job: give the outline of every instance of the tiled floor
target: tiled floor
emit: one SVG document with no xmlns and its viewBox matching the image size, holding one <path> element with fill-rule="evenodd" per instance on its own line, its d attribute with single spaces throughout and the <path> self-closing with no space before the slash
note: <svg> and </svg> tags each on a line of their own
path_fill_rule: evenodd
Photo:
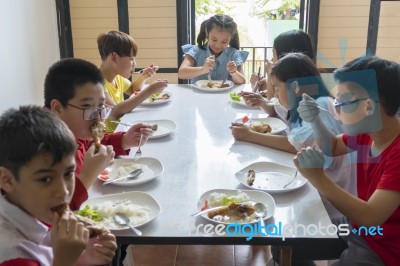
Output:
<svg viewBox="0 0 400 266">
<path fill-rule="evenodd" d="M 134 259 L 126 259 L 126 266 L 134 265 L 135 266 L 251 266 L 274 265 L 271 261 L 271 255 L 269 246 L 247 246 L 217 245 L 213 246 L 193 245 L 135 245 L 130 247 L 131 255 Z M 328 266 L 327 262 L 323 261 L 321 262 L 316 262 L 317 266 Z"/>
</svg>

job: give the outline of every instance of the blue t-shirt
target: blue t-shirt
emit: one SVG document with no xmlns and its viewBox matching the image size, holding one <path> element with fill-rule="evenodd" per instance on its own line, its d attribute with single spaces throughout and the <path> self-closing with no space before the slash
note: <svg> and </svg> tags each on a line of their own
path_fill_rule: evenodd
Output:
<svg viewBox="0 0 400 266">
<path fill-rule="evenodd" d="M 229 61 L 234 61 L 238 67 L 239 66 L 242 65 L 247 59 L 249 52 L 245 51 L 238 50 L 234 48 L 229 47 L 224 49 L 222 53 L 216 58 L 216 62 L 214 67 L 211 71 L 211 80 L 222 80 L 225 78 L 232 81 L 232 77 L 228 73 L 226 70 L 226 66 Z M 192 57 L 196 62 L 196 66 L 203 66 L 207 57 L 211 56 L 211 53 L 209 49 L 208 45 L 206 45 L 205 50 L 201 49 L 197 45 L 187 44 L 182 46 L 184 56 L 188 55 Z M 194 83 L 199 80 L 207 80 L 207 74 L 202 75 L 198 76 L 191 79 L 191 83 Z"/>
</svg>

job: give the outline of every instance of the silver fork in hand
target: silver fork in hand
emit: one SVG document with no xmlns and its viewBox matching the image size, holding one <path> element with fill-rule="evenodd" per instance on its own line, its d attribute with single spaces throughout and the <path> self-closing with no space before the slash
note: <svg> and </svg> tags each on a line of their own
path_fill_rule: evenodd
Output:
<svg viewBox="0 0 400 266">
<path fill-rule="evenodd" d="M 134 159 L 136 159 L 140 157 L 141 157 L 142 150 L 141 152 L 141 147 L 144 143 L 143 144 L 145 137 L 143 133 L 141 133 L 140 140 L 139 142 L 138 149 L 135 154 L 134 157 Z"/>
</svg>

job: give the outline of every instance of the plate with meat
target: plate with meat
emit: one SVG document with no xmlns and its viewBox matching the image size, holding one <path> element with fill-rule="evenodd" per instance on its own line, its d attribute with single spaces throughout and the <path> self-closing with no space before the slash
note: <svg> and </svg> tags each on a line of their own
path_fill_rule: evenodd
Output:
<svg viewBox="0 0 400 266">
<path fill-rule="evenodd" d="M 166 91 L 159 93 L 155 93 L 153 94 L 140 104 L 140 105 L 145 106 L 150 106 L 163 104 L 171 101 L 172 95 L 172 93 L 167 91 Z"/>
<path fill-rule="evenodd" d="M 264 191 L 270 193 L 278 193 L 292 191 L 301 188 L 309 181 L 302 176 L 299 172 L 296 177 L 292 183 L 285 187 L 293 178 L 296 172 L 295 168 L 282 165 L 270 162 L 256 162 L 242 169 L 235 174 L 235 176 L 240 183 L 246 187 L 252 189 Z"/>
<path fill-rule="evenodd" d="M 201 215 L 206 219 L 215 222 L 226 224 L 236 223 L 249 224 L 257 223 L 259 219 L 255 216 L 254 209 L 255 203 L 263 203 L 267 208 L 264 220 L 268 219 L 274 215 L 276 207 L 275 202 L 272 196 L 266 192 L 251 190 L 220 189 L 219 189 L 215 189 L 206 192 L 201 196 L 197 204 L 196 211 L 199 212 L 208 209 L 214 209 Z"/>
<path fill-rule="evenodd" d="M 126 192 L 90 198 L 81 205 L 80 209 L 77 213 L 79 216 L 86 217 L 94 221 L 97 227 L 104 228 L 113 231 L 119 231 L 129 229 L 129 227 L 120 225 L 113 220 L 116 213 L 122 213 L 129 217 L 131 226 L 138 227 L 145 225 L 158 217 L 161 213 L 161 207 L 155 198 L 145 192 L 135 191 L 129 191 L 131 192 Z"/>
<path fill-rule="evenodd" d="M 234 83 L 232 81 L 228 80 L 227 79 L 222 87 L 221 86 L 222 80 L 210 80 L 212 81 L 206 80 L 198 80 L 192 85 L 199 90 L 203 91 L 212 92 L 218 92 L 225 91 L 231 89 L 234 85 Z"/>
<path fill-rule="evenodd" d="M 111 183 L 108 185 L 125 186 L 133 186 L 145 183 L 150 181 L 161 175 L 164 171 L 163 165 L 158 159 L 150 157 L 142 157 L 137 159 L 130 158 L 116 159 L 114 160 L 114 164 L 106 168 L 103 172 L 98 175 L 98 179 L 102 181 L 112 181 L 113 179 L 122 178 L 119 180 Z M 140 174 L 134 178 L 129 178 L 129 173 L 137 169 L 141 169 Z"/>
<path fill-rule="evenodd" d="M 250 128 L 252 130 L 259 133 L 268 134 L 278 134 L 286 130 L 287 126 L 283 121 L 277 118 L 270 117 L 264 118 L 251 118 L 252 123 L 248 122 L 250 118 L 249 119 L 246 115 L 245 117 L 237 119 L 233 122 L 238 123 L 246 123 Z"/>
<path fill-rule="evenodd" d="M 171 120 L 165 119 L 160 119 L 158 120 L 148 120 L 134 121 L 129 123 L 128 125 L 134 125 L 132 124 L 142 123 L 151 125 L 153 132 L 153 134 L 148 138 L 150 139 L 154 139 L 164 137 L 170 134 L 176 130 L 177 126 L 175 122 Z"/>
</svg>

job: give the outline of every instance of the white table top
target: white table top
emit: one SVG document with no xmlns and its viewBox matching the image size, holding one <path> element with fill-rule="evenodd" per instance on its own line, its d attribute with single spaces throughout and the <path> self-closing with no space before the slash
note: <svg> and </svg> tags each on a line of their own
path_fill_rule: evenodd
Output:
<svg viewBox="0 0 400 266">
<path fill-rule="evenodd" d="M 162 213 L 158 218 L 139 228 L 144 232 L 142 237 L 134 236 L 128 229 L 115 234 L 128 243 L 177 244 L 183 243 L 192 244 L 235 244 L 246 243 L 243 237 L 236 237 L 209 235 L 196 231 L 197 224 L 209 224 L 210 222 L 201 217 L 194 218 L 190 216 L 196 211 L 196 206 L 200 196 L 206 191 L 214 189 L 248 189 L 236 180 L 234 173 L 255 162 L 269 161 L 293 167 L 292 154 L 245 142 L 235 141 L 229 128 L 231 122 L 246 115 L 256 118 L 267 116 L 261 110 L 237 106 L 231 103 L 229 92 L 249 89 L 249 85 L 236 86 L 228 91 L 212 93 L 200 91 L 189 85 L 170 84 L 166 90 L 172 93 L 171 101 L 162 105 L 139 107 L 123 117 L 122 121 L 128 123 L 135 121 L 167 119 L 172 120 L 178 125 L 176 131 L 165 137 L 149 140 L 142 148 L 142 157 L 155 157 L 164 164 L 164 173 L 152 181 L 137 186 L 125 187 L 111 185 L 103 186 L 98 179 L 89 192 L 90 197 L 129 191 L 141 191 L 151 194 L 161 205 Z M 315 188 L 308 184 L 294 191 L 277 194 L 271 194 L 275 200 L 277 208 L 274 216 L 265 223 L 299 224 L 308 225 L 312 224 L 326 226 L 332 223 Z M 306 235 L 302 233 L 286 237 L 286 243 L 299 239 L 327 240 L 336 238 L 336 236 L 328 236 L 321 233 Z M 283 240 L 279 237 L 255 237 L 249 244 L 276 244 Z M 137 148 L 133 148 L 130 155 L 133 156 Z"/>
</svg>

